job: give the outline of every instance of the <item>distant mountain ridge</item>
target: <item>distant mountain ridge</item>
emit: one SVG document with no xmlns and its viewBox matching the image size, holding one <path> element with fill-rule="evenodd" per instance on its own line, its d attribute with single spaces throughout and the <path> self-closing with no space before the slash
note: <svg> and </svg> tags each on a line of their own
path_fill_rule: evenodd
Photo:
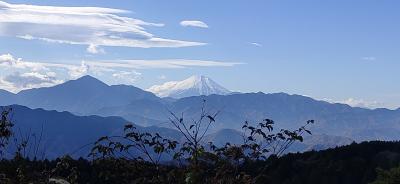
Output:
<svg viewBox="0 0 400 184">
<path fill-rule="evenodd" d="M 17 135 L 22 134 L 24 135 L 33 134 L 37 135 L 42 134 L 39 150 L 38 158 L 54 158 L 68 154 L 74 157 L 87 157 L 90 150 L 97 139 L 104 136 L 110 136 L 121 135 L 124 127 L 129 121 L 119 117 L 82 116 L 77 116 L 67 112 L 48 111 L 41 109 L 32 109 L 18 105 L 11 105 L 13 106 L 1 107 L 0 109 L 11 108 L 11 120 L 15 125 L 13 130 L 18 130 Z M 241 143 L 241 135 L 239 131 L 230 129 L 226 129 L 207 135 L 205 143 L 212 141 L 219 145 L 223 145 L 227 142 L 235 143 Z M 158 133 L 164 137 L 181 142 L 184 138 L 177 130 L 173 129 L 154 126 L 141 126 L 136 124 L 137 130 L 143 132 Z M 300 151 L 306 151 L 305 146 L 298 146 L 298 148 L 291 150 L 295 152 Z M 330 136 L 326 136 L 327 143 L 335 142 L 336 138 L 331 140 Z M 327 144 L 327 146 L 333 147 L 338 145 Z M 34 141 L 29 144 L 34 144 Z M 323 145 L 323 142 L 318 142 Z"/>
<path fill-rule="evenodd" d="M 133 86 L 123 85 L 114 85 L 110 86 L 95 78 L 90 76 L 84 76 L 76 80 L 68 81 L 62 84 L 51 87 L 24 90 L 16 94 L 9 95 L 0 93 L 0 105 L 18 104 L 33 108 L 43 108 L 49 110 L 67 111 L 80 114 L 86 114 L 101 108 L 105 107 L 125 105 L 132 101 L 141 99 L 156 100 L 160 99 L 153 94 L 142 90 Z"/>
<path fill-rule="evenodd" d="M 201 108 L 201 104 L 203 100 L 207 100 L 207 107 L 210 109 L 221 110 L 216 126 L 220 129 L 225 128 L 240 129 L 243 122 L 246 121 L 257 123 L 265 118 L 274 119 L 278 128 L 292 129 L 297 128 L 309 119 L 313 119 L 317 122 L 311 127 L 312 131 L 318 134 L 327 134 L 348 137 L 356 141 L 367 140 L 395 140 L 400 139 L 399 130 L 400 132 L 400 110 L 379 109 L 369 110 L 371 109 L 356 108 L 343 104 L 333 104 L 326 102 L 299 95 L 291 95 L 283 93 L 265 94 L 260 92 L 254 93 L 227 95 L 212 95 L 204 97 L 191 97 L 180 99 L 173 104 L 176 112 L 184 112 L 189 115 L 194 114 Z"/>
<path fill-rule="evenodd" d="M 326 135 L 327 134 L 317 134 L 315 135 L 311 135 L 305 136 L 303 142 L 296 142 L 286 151 L 291 152 L 306 151 L 317 150 L 321 150 L 350 144 L 355 141 L 346 137 Z M 237 130 L 229 129 L 223 129 L 215 133 L 212 133 L 206 136 L 204 141 L 205 143 L 212 142 L 217 146 L 224 146 L 227 142 L 238 145 L 243 144 L 244 141 L 242 132 Z"/>
<path fill-rule="evenodd" d="M 0 89 L 0 105 L 3 104 L 8 104 L 15 103 L 15 94 L 7 91 L 5 90 Z"/>
<path fill-rule="evenodd" d="M 197 118 L 202 104 L 205 99 L 207 109 L 213 111 L 221 111 L 214 125 L 211 134 L 223 129 L 233 129 L 240 130 L 244 121 L 249 121 L 256 124 L 261 120 L 267 118 L 275 120 L 278 128 L 292 129 L 297 128 L 307 120 L 314 119 L 317 123 L 311 127 L 313 132 L 317 134 L 327 134 L 350 138 L 356 141 L 369 140 L 400 140 L 400 109 L 395 110 L 383 109 L 372 109 L 357 108 L 342 104 L 334 104 L 299 95 L 291 95 L 284 93 L 265 94 L 261 93 L 247 93 L 220 95 L 213 94 L 206 96 L 194 96 L 177 99 L 167 98 L 160 98 L 151 93 L 132 86 L 119 85 L 109 86 L 90 76 L 86 76 L 57 86 L 46 88 L 42 88 L 23 91 L 17 94 L 11 94 L 6 92 L 0 93 L 0 105 L 17 104 L 33 108 L 43 108 L 49 110 L 68 111 L 78 115 L 118 116 L 139 125 L 149 126 L 153 125 L 168 127 L 168 119 L 171 111 L 179 114 L 183 113 L 186 119 Z"/>
<path fill-rule="evenodd" d="M 214 81 L 210 78 L 205 76 L 199 75 L 194 75 L 182 81 L 173 81 L 167 82 L 161 85 L 156 85 L 151 87 L 147 90 L 155 94 L 160 97 L 164 97 L 181 98 L 193 96 L 209 95 L 214 94 L 225 95 L 231 93 L 231 92 Z"/>
</svg>

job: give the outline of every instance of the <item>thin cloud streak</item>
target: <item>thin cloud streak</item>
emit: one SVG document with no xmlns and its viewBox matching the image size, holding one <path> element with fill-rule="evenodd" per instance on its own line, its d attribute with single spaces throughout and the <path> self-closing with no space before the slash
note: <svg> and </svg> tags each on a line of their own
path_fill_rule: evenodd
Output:
<svg viewBox="0 0 400 184">
<path fill-rule="evenodd" d="M 244 64 L 245 63 L 229 62 L 221 62 L 215 61 L 199 60 L 177 59 L 164 59 L 162 60 L 123 60 L 101 61 L 88 61 L 86 62 L 88 65 L 101 67 L 120 68 L 143 69 L 172 69 L 177 68 L 198 67 L 232 67 L 232 66 Z"/>
<path fill-rule="evenodd" d="M 255 42 L 252 42 L 250 43 L 249 44 L 259 47 L 262 47 L 263 45 L 259 43 Z"/>
<path fill-rule="evenodd" d="M 378 58 L 371 56 L 367 56 L 369 57 L 364 57 L 360 58 L 363 60 L 370 61 L 374 61 Z"/>
<path fill-rule="evenodd" d="M 180 24 L 181 26 L 188 27 L 194 27 L 205 28 L 209 28 L 209 26 L 205 23 L 203 21 L 193 20 L 184 20 L 186 21 L 181 21 Z"/>
</svg>

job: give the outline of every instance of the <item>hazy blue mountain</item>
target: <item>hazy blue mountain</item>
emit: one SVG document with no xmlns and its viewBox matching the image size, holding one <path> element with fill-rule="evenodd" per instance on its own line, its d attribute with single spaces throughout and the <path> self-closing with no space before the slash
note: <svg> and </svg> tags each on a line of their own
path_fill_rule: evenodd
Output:
<svg viewBox="0 0 400 184">
<path fill-rule="evenodd" d="M 239 129 L 245 120 L 252 122 L 257 122 L 265 118 L 273 119 L 277 123 L 276 126 L 280 128 L 295 128 L 305 123 L 306 120 L 311 119 L 316 120 L 316 124 L 311 127 L 312 131 L 318 134 L 325 134 L 349 137 L 355 140 L 374 139 L 388 140 L 391 139 L 400 139 L 399 131 L 400 131 L 400 110 L 377 109 L 373 110 L 360 108 L 354 108 L 347 105 L 339 104 L 332 104 L 327 102 L 315 100 L 308 97 L 297 95 L 290 95 L 283 93 L 268 94 L 260 93 L 249 93 L 245 94 L 225 95 L 215 95 L 195 97 L 191 97 L 180 99 L 173 104 L 174 111 L 179 112 L 184 112 L 189 116 L 198 113 L 204 98 L 207 102 L 208 109 L 220 110 L 221 112 L 217 120 L 216 126 L 220 129 L 227 128 Z"/>
<path fill-rule="evenodd" d="M 16 95 L 12 93 L 5 90 L 0 89 L 0 105 L 7 105 L 15 102 L 15 99 Z"/>
<path fill-rule="evenodd" d="M 82 146 L 92 143 L 102 136 L 121 135 L 124 125 L 128 123 L 125 119 L 118 117 L 83 116 L 77 116 L 67 112 L 48 111 L 41 109 L 31 109 L 23 106 L 13 105 L 12 107 L 12 122 L 15 124 L 14 131 L 17 137 L 24 136 L 31 134 L 35 134 L 38 141 L 41 133 L 42 133 L 42 138 L 40 150 L 38 156 L 41 156 L 41 152 L 44 151 L 47 158 L 53 158 L 65 154 L 72 154 L 72 156 L 86 156 L 91 148 L 90 144 L 85 147 Z M 144 127 L 136 125 L 139 131 L 152 132 L 157 132 L 167 137 L 177 140 L 181 139 L 180 135 L 177 131 L 170 129 L 152 126 L 148 127 Z M 31 135 L 31 146 L 35 140 Z M 0 107 L 1 110 L 6 107 Z"/>
<path fill-rule="evenodd" d="M 131 120 L 138 116 L 145 117 L 150 119 L 155 120 L 159 123 L 164 122 L 168 119 L 169 116 L 168 111 L 170 104 L 169 102 L 160 100 L 153 100 L 143 99 L 141 100 L 136 100 L 131 102 L 127 105 L 107 107 L 104 107 L 96 111 L 92 112 L 92 114 L 100 115 L 105 116 L 120 116 L 125 118 Z"/>
<path fill-rule="evenodd" d="M 314 150 L 319 151 L 317 150 L 322 150 L 330 148 L 335 148 L 333 147 L 348 145 L 354 142 L 354 140 L 346 137 L 328 135 L 324 134 L 319 134 L 321 135 L 316 135 L 308 136 L 304 137 L 304 141 L 301 143 L 297 143 L 298 145 L 296 149 L 296 147 L 292 148 L 293 149 L 309 151 Z M 302 146 L 305 148 L 299 148 L 298 146 Z"/>
<path fill-rule="evenodd" d="M 23 106 L 13 105 L 12 108 L 12 120 L 15 125 L 14 130 L 19 130 L 15 133 L 20 135 L 19 128 L 22 133 L 22 135 L 29 134 L 29 132 L 36 134 L 39 138 L 43 126 L 43 131 L 42 148 L 45 147 L 45 150 L 40 150 L 45 151 L 46 157 L 54 158 L 66 153 L 72 153 L 80 148 L 80 147 L 92 142 L 102 136 L 120 132 L 124 125 L 127 121 L 118 117 L 111 117 L 103 118 L 96 116 L 87 116 L 79 117 L 67 112 L 48 111 L 41 109 L 31 109 Z M 88 153 L 89 147 L 78 153 L 79 156 L 83 156 Z"/>
<path fill-rule="evenodd" d="M 34 108 L 43 108 L 49 110 L 68 111 L 80 114 L 86 114 L 95 111 L 104 107 L 108 107 L 126 105 L 135 100 L 145 99 L 152 100 L 158 100 L 160 99 L 153 94 L 132 86 L 122 85 L 114 85 L 110 86 L 90 76 L 85 76 L 76 80 L 68 81 L 62 84 L 51 87 L 25 90 L 18 93 L 17 98 L 12 104 L 18 104 Z"/>
<path fill-rule="evenodd" d="M 204 137 L 204 141 L 203 142 L 207 143 L 212 142 L 217 146 L 223 146 L 228 142 L 232 144 L 243 144 L 243 139 L 242 135 L 243 133 L 241 131 L 232 129 L 223 129 L 213 133 L 212 133 Z"/>
<path fill-rule="evenodd" d="M 221 111 L 211 131 L 213 133 L 223 129 L 240 129 L 244 121 L 257 122 L 267 118 L 275 120 L 276 127 L 290 129 L 297 128 L 310 119 L 316 120 L 316 124 L 310 128 L 315 134 L 325 134 L 351 138 L 357 141 L 378 139 L 383 140 L 400 139 L 400 110 L 354 108 L 343 104 L 334 104 L 299 95 L 290 95 L 283 93 L 266 94 L 262 93 L 246 93 L 223 95 L 193 96 L 179 99 L 161 98 L 135 87 L 122 85 L 114 86 L 109 86 L 90 76 L 85 77 L 53 87 L 28 90 L 20 92 L 16 95 L 18 99 L 9 104 L 19 104 L 34 108 L 39 107 L 50 110 L 67 111 L 82 115 L 119 116 L 134 123 L 147 126 L 151 125 L 164 126 L 168 127 L 169 110 L 179 115 L 184 114 L 185 119 L 197 118 L 203 101 L 206 100 L 207 109 L 215 111 Z M 8 96 L 11 100 L 13 95 L 6 92 L 2 92 Z"/>
<path fill-rule="evenodd" d="M 317 134 L 315 135 L 311 135 L 305 136 L 303 142 L 296 142 L 286 151 L 291 152 L 299 152 L 315 150 L 321 150 L 350 144 L 355 140 L 345 137 L 328 135 L 324 134 Z M 202 141 L 206 143 L 211 142 L 218 146 L 224 146 L 228 142 L 232 144 L 236 144 L 238 145 L 243 144 L 244 141 L 242 132 L 237 130 L 229 129 L 223 129 L 216 132 L 205 136 L 204 141 Z"/>
<path fill-rule="evenodd" d="M 67 154 L 76 157 L 86 157 L 90 150 L 94 141 L 103 136 L 121 135 L 124 125 L 128 123 L 125 119 L 117 117 L 83 116 L 77 116 L 68 112 L 48 111 L 41 109 L 31 109 L 23 106 L 13 105 L 12 109 L 11 121 L 15 124 L 14 131 L 17 138 L 24 137 L 31 134 L 29 145 L 35 147 L 35 142 L 38 142 L 41 133 L 42 134 L 37 156 L 40 158 L 53 158 Z M 235 144 L 239 144 L 243 143 L 240 131 L 229 129 L 225 129 L 205 136 L 204 140 L 205 144 L 211 141 L 221 146 L 228 142 Z M 152 126 L 145 127 L 137 125 L 136 126 L 139 131 L 146 132 L 158 133 L 164 137 L 182 142 L 184 138 L 179 132 L 174 129 Z M 332 141 L 329 137 L 324 139 L 317 139 L 317 141 L 312 141 L 304 146 L 297 146 L 291 151 L 304 151 L 314 146 L 325 146 L 326 148 L 334 146 L 336 141 Z M 323 141 L 327 142 L 326 146 Z M 2 109 L 7 107 L 0 107 Z"/>
<path fill-rule="evenodd" d="M 221 112 L 216 124 L 217 128 L 228 128 L 239 129 L 245 120 L 252 122 L 256 122 L 266 118 L 273 119 L 278 124 L 275 126 L 286 128 L 295 128 L 305 123 L 306 120 L 311 119 L 316 120 L 316 124 L 311 127 L 313 131 L 319 134 L 327 134 L 348 137 L 356 140 L 373 139 L 380 139 L 384 140 L 393 139 L 399 139 L 400 135 L 396 132 L 400 131 L 400 110 L 376 109 L 373 110 L 360 108 L 354 108 L 347 105 L 339 104 L 332 104 L 327 102 L 315 100 L 311 98 L 298 95 L 290 95 L 283 93 L 268 94 L 260 93 L 249 93 L 245 94 L 225 95 L 215 95 L 196 97 L 191 97 L 180 99 L 173 104 L 174 110 L 178 112 L 185 112 L 188 117 L 192 116 L 197 113 L 204 98 L 207 102 L 209 109 L 220 110 Z"/>
</svg>

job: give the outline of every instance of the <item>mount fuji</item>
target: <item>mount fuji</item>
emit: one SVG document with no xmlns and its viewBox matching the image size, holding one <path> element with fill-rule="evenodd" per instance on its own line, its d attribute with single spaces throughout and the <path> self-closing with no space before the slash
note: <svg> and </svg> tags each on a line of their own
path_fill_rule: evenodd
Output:
<svg viewBox="0 0 400 184">
<path fill-rule="evenodd" d="M 230 94 L 231 92 L 214 81 L 210 77 L 194 75 L 182 81 L 173 81 L 167 82 L 161 85 L 154 85 L 146 90 L 155 94 L 160 97 L 185 98 L 183 97 L 198 96 L 205 95 L 207 96 L 213 94 L 223 95 Z"/>
</svg>

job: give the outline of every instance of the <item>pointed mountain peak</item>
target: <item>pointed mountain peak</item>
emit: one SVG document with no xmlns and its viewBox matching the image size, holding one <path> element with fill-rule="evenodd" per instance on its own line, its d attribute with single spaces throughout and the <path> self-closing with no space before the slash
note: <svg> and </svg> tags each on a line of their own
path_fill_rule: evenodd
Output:
<svg viewBox="0 0 400 184">
<path fill-rule="evenodd" d="M 96 78 L 88 75 L 86 75 L 74 80 L 70 80 L 58 85 L 52 87 L 44 88 L 39 88 L 36 90 L 51 90 L 56 89 L 61 90 L 65 90 L 70 92 L 75 91 L 89 91 L 107 89 L 105 88 L 109 87 L 108 85 Z M 26 90 L 29 91 L 31 90 Z"/>
<path fill-rule="evenodd" d="M 98 81 L 102 82 L 96 78 L 89 75 L 86 75 L 81 77 L 77 79 L 75 80 L 77 81 Z"/>
<path fill-rule="evenodd" d="M 193 75 L 187 79 L 201 80 L 207 79 L 209 78 L 203 75 Z"/>
<path fill-rule="evenodd" d="M 225 95 L 231 93 L 230 91 L 218 84 L 210 78 L 202 75 L 194 75 L 182 81 L 173 81 L 167 82 L 161 85 L 156 85 L 149 88 L 148 91 L 152 92 L 158 96 L 163 97 L 184 98 L 182 97 L 194 96 L 207 95 L 216 94 Z"/>
<path fill-rule="evenodd" d="M 185 81 L 190 81 L 194 83 L 197 83 L 209 81 L 212 80 L 208 77 L 203 75 L 194 75 L 184 80 Z"/>
<path fill-rule="evenodd" d="M 108 85 L 98 79 L 94 77 L 89 75 L 84 75 L 86 76 L 83 76 L 77 79 L 68 81 L 65 83 L 63 84 L 74 83 L 78 83 L 83 85 L 87 84 L 91 84 L 91 85 L 95 84 L 102 85 Z"/>
</svg>

